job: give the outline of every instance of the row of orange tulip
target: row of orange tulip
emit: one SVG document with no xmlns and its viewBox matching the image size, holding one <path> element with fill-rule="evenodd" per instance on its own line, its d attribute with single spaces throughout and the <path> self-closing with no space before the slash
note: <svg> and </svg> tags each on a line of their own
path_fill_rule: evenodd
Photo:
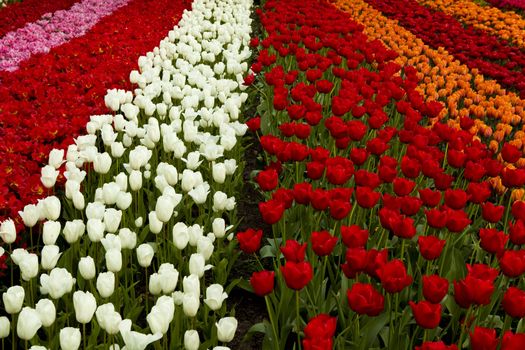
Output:
<svg viewBox="0 0 525 350">
<path fill-rule="evenodd" d="M 468 116 L 474 119 L 476 124 L 469 131 L 488 141 L 492 150 L 498 152 L 501 144 L 506 141 L 525 151 L 525 127 L 517 130 L 525 120 L 525 100 L 520 99 L 516 94 L 507 91 L 493 80 L 486 79 L 475 69 L 471 70 L 442 48 L 434 49 L 426 45 L 416 36 L 401 26 L 394 20 L 389 19 L 362 0 L 335 0 L 334 5 L 350 14 L 353 19 L 364 26 L 364 31 L 370 39 L 379 39 L 389 48 L 400 54 L 396 61 L 402 65 L 413 65 L 417 70 L 421 81 L 418 87 L 419 92 L 423 94 L 427 100 L 437 100 L 442 102 L 446 107 L 437 118 L 448 118 L 448 124 L 459 128 L 459 121 L 461 117 Z M 494 178 L 493 183 L 500 192 L 505 190 L 499 178 Z M 515 198 L 524 198 L 525 190 L 515 190 L 513 194 Z M 525 165 L 525 157 L 516 164 L 520 166 Z M 431 125 L 438 120 L 430 120 Z"/>
</svg>

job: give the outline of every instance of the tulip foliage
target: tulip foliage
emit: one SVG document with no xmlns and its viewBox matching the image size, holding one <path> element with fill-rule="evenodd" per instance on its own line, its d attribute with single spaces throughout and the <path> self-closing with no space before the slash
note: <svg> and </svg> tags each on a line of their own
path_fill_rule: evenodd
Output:
<svg viewBox="0 0 525 350">
<path fill-rule="evenodd" d="M 264 332 L 264 349 L 362 349 L 377 348 L 400 349 L 456 349 L 470 346 L 474 349 L 517 349 L 525 346 L 523 322 L 525 257 L 523 249 L 525 203 L 510 194 L 525 185 L 525 171 L 515 163 L 521 158 L 521 151 L 514 145 L 505 142 L 499 155 L 468 128 L 454 128 L 436 117 L 446 114 L 440 101 L 427 101 L 418 91 L 419 78 L 415 68 L 394 63 L 399 54 L 363 34 L 363 27 L 327 2 L 314 0 L 300 1 L 268 0 L 258 13 L 263 29 L 262 37 L 252 39 L 251 45 L 259 51 L 251 69 L 255 75 L 249 82 L 260 97 L 259 114 L 246 123 L 260 139 L 266 165 L 253 177 L 265 198 L 259 205 L 260 216 L 273 230 L 264 233 L 256 227 L 237 234 L 240 249 L 260 261 L 260 271 L 252 273 L 249 289 L 266 300 L 269 320 L 253 327 L 251 332 Z M 496 193 L 493 186 L 496 177 L 507 190 Z M 373 5 L 392 2 L 373 0 Z"/>
<path fill-rule="evenodd" d="M 180 22 L 156 48 L 138 59 L 139 69 L 130 72 L 130 80 L 137 88 L 133 91 L 110 89 L 103 100 L 111 114 L 92 116 L 86 126 L 87 134 L 77 137 L 67 151 L 53 150 L 41 172 L 42 185 L 53 190 L 58 176 L 66 178 L 64 188 L 57 186 L 55 193 L 27 206 L 19 213 L 24 228 L 18 227 L 11 218 L 0 223 L 0 236 L 6 244 L 11 284 L 2 295 L 4 315 L 0 319 L 0 336 L 3 348 L 88 349 L 144 349 L 154 342 L 156 349 L 225 349 L 235 336 L 237 325 L 233 310 L 227 310 L 224 302 L 235 283 L 227 278 L 237 255 L 234 249 L 233 228 L 237 225 L 236 198 L 242 185 L 243 146 L 240 140 L 248 128 L 240 119 L 247 93 L 243 84 L 251 54 L 249 44 L 251 28 L 251 0 L 235 1 L 196 0 L 189 11 L 185 11 Z M 17 248 L 17 235 L 27 237 L 27 247 Z"/>
</svg>

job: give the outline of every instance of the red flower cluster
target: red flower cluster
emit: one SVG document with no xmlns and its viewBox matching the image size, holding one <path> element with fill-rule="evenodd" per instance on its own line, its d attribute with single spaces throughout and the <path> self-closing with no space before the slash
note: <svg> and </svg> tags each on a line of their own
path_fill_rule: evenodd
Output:
<svg viewBox="0 0 525 350">
<path fill-rule="evenodd" d="M 319 314 L 319 315 L 309 320 L 308 324 L 304 328 L 305 337 L 302 342 L 304 350 L 319 350 L 332 349 L 333 345 L 333 337 L 335 333 L 337 325 L 337 318 L 324 314 Z"/>
</svg>

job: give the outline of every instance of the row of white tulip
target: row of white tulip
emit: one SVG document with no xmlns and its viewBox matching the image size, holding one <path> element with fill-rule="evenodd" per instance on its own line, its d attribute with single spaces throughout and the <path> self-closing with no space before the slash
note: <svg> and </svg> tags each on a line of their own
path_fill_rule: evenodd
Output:
<svg viewBox="0 0 525 350">
<path fill-rule="evenodd" d="M 138 85 L 134 92 L 110 89 L 105 97 L 106 106 L 115 114 L 92 116 L 87 126 L 88 134 L 77 138 L 67 151 L 53 150 L 41 175 L 43 185 L 52 189 L 65 162 L 65 190 L 26 207 L 19 214 L 31 237 L 38 235 L 37 243 L 26 249 L 10 249 L 18 235 L 11 219 L 0 224 L 0 238 L 8 244 L 11 261 L 20 273 L 20 285 L 13 285 L 2 295 L 4 310 L 11 317 L 0 317 L 0 337 L 3 343 L 10 335 L 12 348 L 32 345 L 31 349 L 61 348 L 66 350 L 106 344 L 112 349 L 140 350 L 162 338 L 162 348 L 209 349 L 229 349 L 224 344 L 234 339 L 238 321 L 227 314 L 224 301 L 228 296 L 224 285 L 233 260 L 232 229 L 235 222 L 236 193 L 242 180 L 241 146 L 239 140 L 248 128 L 239 120 L 242 104 L 247 97 L 242 84 L 248 68 L 252 0 L 196 0 L 178 24 L 155 49 L 139 59 L 139 70 L 130 72 L 130 81 Z"/>
</svg>

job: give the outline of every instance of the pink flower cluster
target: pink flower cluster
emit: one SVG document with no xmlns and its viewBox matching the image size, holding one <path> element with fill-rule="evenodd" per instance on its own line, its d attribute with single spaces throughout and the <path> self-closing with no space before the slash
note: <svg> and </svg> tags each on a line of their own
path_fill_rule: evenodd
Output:
<svg viewBox="0 0 525 350">
<path fill-rule="evenodd" d="M 56 47 L 67 42 L 73 38 L 78 37 L 83 35 L 95 25 L 100 19 L 112 13 L 117 9 L 127 4 L 130 0 L 84 0 L 74 5 L 69 9 L 56 11 L 52 14 L 47 14 L 37 21 L 26 25 L 20 29 L 7 33 L 4 37 L 0 39 L 0 70 L 8 71 L 12 71 L 16 70 L 21 62 L 38 53 L 47 53 L 51 48 Z"/>
<path fill-rule="evenodd" d="M 511 8 L 525 10 L 525 0 L 488 0 L 489 3 L 494 6 L 501 8 L 508 8 L 513 9 Z"/>
</svg>

